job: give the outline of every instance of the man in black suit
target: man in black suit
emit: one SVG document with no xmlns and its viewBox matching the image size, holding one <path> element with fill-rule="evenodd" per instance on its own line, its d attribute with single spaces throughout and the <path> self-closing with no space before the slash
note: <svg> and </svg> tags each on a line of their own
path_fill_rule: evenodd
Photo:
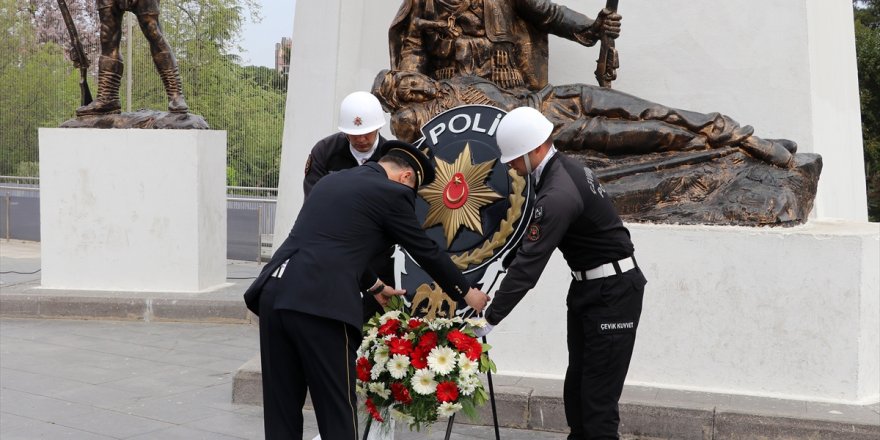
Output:
<svg viewBox="0 0 880 440">
<path fill-rule="evenodd" d="M 384 285 L 369 268 L 370 260 L 395 243 L 400 243 L 451 297 L 464 300 L 479 313 L 485 306 L 489 296 L 470 285 L 445 253 L 426 235 L 414 213 L 416 188 L 433 181 L 434 171 L 428 158 L 411 144 L 390 140 L 382 146 L 380 160 L 326 176 L 318 182 L 305 202 L 290 234 L 245 294 L 245 300 L 249 309 L 260 316 L 260 337 L 263 380 L 264 422 L 266 439 L 301 439 L 303 427 L 302 409 L 307 388 L 310 392 L 322 438 L 358 440 L 355 388 L 355 351 L 361 342 L 362 306 L 359 292 L 389 296 L 405 293 Z"/>
<path fill-rule="evenodd" d="M 361 165 L 369 161 L 379 160 L 379 149 L 387 140 L 379 134 L 379 129 L 385 125 L 385 113 L 376 97 L 368 92 L 356 91 L 346 96 L 340 104 L 338 132 L 324 138 L 317 142 L 312 149 L 306 163 L 303 185 L 304 196 L 308 197 L 314 185 L 326 175 Z M 392 247 L 371 261 L 370 267 L 383 282 L 393 285 L 394 277 L 393 270 Z M 382 298 L 378 295 L 363 295 L 363 317 L 365 322 L 377 313 L 383 313 Z"/>
</svg>

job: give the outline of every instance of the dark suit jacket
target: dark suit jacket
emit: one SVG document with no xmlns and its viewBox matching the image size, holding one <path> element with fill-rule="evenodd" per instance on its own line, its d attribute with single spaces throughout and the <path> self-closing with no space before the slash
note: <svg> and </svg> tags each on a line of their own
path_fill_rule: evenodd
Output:
<svg viewBox="0 0 880 440">
<path fill-rule="evenodd" d="M 377 163 L 370 162 L 364 165 L 325 176 L 315 185 L 303 206 L 290 234 L 245 294 L 245 300 L 249 309 L 258 314 L 260 291 L 271 273 L 286 260 L 290 260 L 279 283 L 283 291 L 276 296 L 274 308 L 294 310 L 345 322 L 359 328 L 363 325 L 360 292 L 372 286 L 375 280 L 368 266 L 373 257 L 383 252 L 394 243 L 400 244 L 450 296 L 457 300 L 467 293 L 469 284 L 447 255 L 425 233 L 417 219 L 414 210 L 415 194 L 410 188 L 388 179 L 384 169 Z"/>
</svg>

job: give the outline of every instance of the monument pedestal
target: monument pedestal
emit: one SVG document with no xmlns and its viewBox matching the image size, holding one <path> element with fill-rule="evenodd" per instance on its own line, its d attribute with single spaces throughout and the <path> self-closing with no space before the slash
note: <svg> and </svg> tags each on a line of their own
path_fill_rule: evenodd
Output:
<svg viewBox="0 0 880 440">
<path fill-rule="evenodd" d="M 39 132 L 41 189 L 42 289 L 180 292 L 200 292 L 224 285 L 226 276 L 226 131 L 195 130 L 88 129 L 41 128 Z"/>
<path fill-rule="evenodd" d="M 629 385 L 729 394 L 861 405 L 880 401 L 880 271 L 880 224 L 827 220 L 789 228 L 765 228 L 629 224 L 639 264 L 648 280 L 636 345 L 627 380 Z M 557 252 L 536 286 L 491 334 L 492 356 L 501 375 L 562 378 L 567 364 L 565 334 L 565 298 L 571 278 L 561 257 Z"/>
</svg>

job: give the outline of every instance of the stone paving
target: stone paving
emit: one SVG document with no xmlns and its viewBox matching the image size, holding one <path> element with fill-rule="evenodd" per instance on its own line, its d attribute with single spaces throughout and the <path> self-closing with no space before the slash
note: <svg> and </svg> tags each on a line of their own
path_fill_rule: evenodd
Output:
<svg viewBox="0 0 880 440">
<path fill-rule="evenodd" d="M 113 439 L 262 439 L 262 406 L 231 404 L 232 379 L 235 372 L 257 349 L 257 328 L 252 325 L 240 325 L 44 319 L 16 319 L 0 318 L 0 436 L 3 440 L 26 439 L 61 439 L 84 440 Z M 455 424 L 452 439 L 494 439 L 492 427 Z M 502 429 L 501 434 L 504 439 L 565 439 L 563 433 Z M 399 432 L 397 439 L 443 439 L 445 426 L 436 425 L 432 431 L 419 433 Z M 313 413 L 306 410 L 305 440 L 318 435 Z"/>
</svg>

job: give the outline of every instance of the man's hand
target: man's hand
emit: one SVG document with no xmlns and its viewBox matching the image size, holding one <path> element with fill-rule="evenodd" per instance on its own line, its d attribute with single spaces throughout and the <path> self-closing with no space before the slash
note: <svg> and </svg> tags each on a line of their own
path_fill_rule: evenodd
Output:
<svg viewBox="0 0 880 440">
<path fill-rule="evenodd" d="M 386 285 L 385 286 L 382 291 L 381 291 L 373 296 L 382 307 L 386 307 L 390 298 L 394 296 L 400 296 L 406 294 L 406 290 L 400 289 L 395 289 L 390 286 Z"/>
<path fill-rule="evenodd" d="M 489 300 L 489 296 L 485 293 L 478 289 L 472 287 L 465 296 L 465 300 L 468 305 L 478 313 L 482 312 Z"/>
<path fill-rule="evenodd" d="M 622 16 L 608 9 L 602 9 L 599 13 L 595 21 L 592 26 L 592 31 L 601 38 L 603 36 L 614 39 L 618 38 L 620 34 Z"/>
</svg>

